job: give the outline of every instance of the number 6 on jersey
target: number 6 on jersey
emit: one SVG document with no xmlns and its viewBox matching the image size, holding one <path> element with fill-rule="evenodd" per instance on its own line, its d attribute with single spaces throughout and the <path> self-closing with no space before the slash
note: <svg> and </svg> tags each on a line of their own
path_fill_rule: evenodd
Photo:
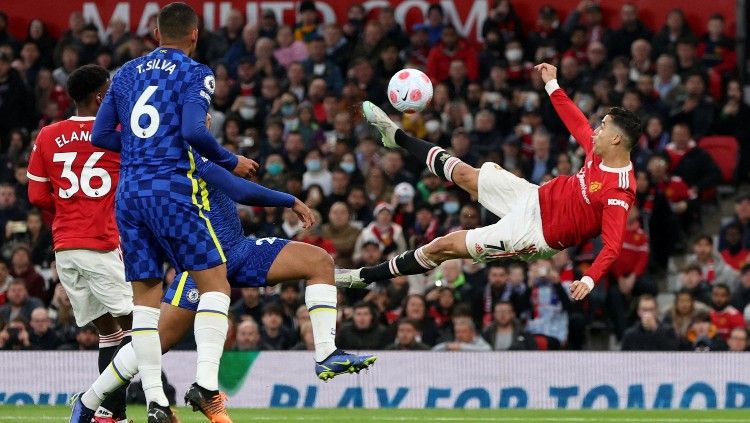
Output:
<svg viewBox="0 0 750 423">
<path fill-rule="evenodd" d="M 147 104 L 147 102 L 157 89 L 157 86 L 148 86 L 138 99 L 133 107 L 130 117 L 130 123 L 131 131 L 138 137 L 143 139 L 152 137 L 158 130 L 160 122 L 159 114 L 157 108 L 152 105 Z M 148 116 L 150 121 L 147 127 L 143 128 L 140 124 L 140 118 L 144 115 Z"/>
</svg>

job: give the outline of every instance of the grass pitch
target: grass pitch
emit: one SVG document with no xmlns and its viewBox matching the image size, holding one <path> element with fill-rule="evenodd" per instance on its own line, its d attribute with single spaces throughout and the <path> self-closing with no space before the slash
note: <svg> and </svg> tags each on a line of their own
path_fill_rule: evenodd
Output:
<svg viewBox="0 0 750 423">
<path fill-rule="evenodd" d="M 233 409 L 229 411 L 235 423 L 256 422 L 274 422 L 287 423 L 293 421 L 346 422 L 497 422 L 538 422 L 577 423 L 581 422 L 662 423 L 699 422 L 712 423 L 737 423 L 750 421 L 750 409 L 701 411 L 693 410 L 515 410 L 511 409 L 473 410 L 436 409 L 424 410 L 402 409 L 300 409 Z M 60 406 L 0 406 L 0 423 L 11 422 L 66 422 L 69 415 L 69 408 Z M 185 408 L 178 408 L 178 416 L 183 423 L 207 422 L 204 417 Z M 145 409 L 138 406 L 129 406 L 134 423 L 141 423 L 145 421 Z"/>
</svg>

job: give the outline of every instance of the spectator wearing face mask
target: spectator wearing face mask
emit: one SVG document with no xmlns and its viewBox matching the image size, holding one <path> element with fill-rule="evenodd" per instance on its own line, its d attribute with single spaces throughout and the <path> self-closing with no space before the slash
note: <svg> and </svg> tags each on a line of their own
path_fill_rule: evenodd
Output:
<svg viewBox="0 0 750 423">
<path fill-rule="evenodd" d="M 700 312 L 694 318 L 685 338 L 680 344 L 680 349 L 687 351 L 725 351 L 729 348 L 726 343 L 719 334 L 708 312 Z"/>
</svg>

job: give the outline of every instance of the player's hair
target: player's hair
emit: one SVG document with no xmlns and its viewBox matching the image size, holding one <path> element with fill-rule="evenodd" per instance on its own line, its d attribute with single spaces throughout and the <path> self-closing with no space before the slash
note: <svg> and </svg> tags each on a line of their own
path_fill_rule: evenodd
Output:
<svg viewBox="0 0 750 423">
<path fill-rule="evenodd" d="M 722 282 L 712 283 L 712 290 L 721 289 L 728 293 L 731 293 L 731 291 L 729 287 L 726 283 Z"/>
<path fill-rule="evenodd" d="M 626 109 L 619 107 L 612 107 L 607 114 L 612 117 L 612 123 L 620 129 L 625 138 L 626 144 L 629 150 L 632 150 L 640 137 L 641 131 L 641 122 L 639 117 L 634 113 Z"/>
<path fill-rule="evenodd" d="M 712 245 L 714 244 L 713 239 L 710 235 L 704 234 L 703 234 L 699 236 L 694 240 L 693 244 L 696 244 L 700 242 L 701 241 L 705 241 Z"/>
<path fill-rule="evenodd" d="M 70 75 L 67 82 L 67 88 L 69 96 L 78 104 L 85 104 L 90 102 L 95 94 L 106 84 L 110 77 L 109 72 L 104 68 L 100 66 L 92 64 L 87 64 L 73 71 Z"/>
<path fill-rule="evenodd" d="M 199 22 L 199 18 L 195 11 L 187 4 L 179 2 L 173 2 L 161 9 L 157 17 L 157 26 L 162 38 L 170 40 L 179 40 L 189 35 L 191 31 L 198 28 Z"/>
</svg>

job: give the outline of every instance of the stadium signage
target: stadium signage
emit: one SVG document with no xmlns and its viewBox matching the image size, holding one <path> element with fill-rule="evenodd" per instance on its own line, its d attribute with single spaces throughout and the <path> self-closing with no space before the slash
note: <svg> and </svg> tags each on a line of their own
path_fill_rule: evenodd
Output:
<svg viewBox="0 0 750 423">
<path fill-rule="evenodd" d="M 225 352 L 220 367 L 220 386 L 229 396 L 229 405 L 233 407 L 406 408 L 450 408 L 607 409 L 675 409 L 679 408 L 718 409 L 750 408 L 750 366 L 746 366 L 747 354 L 714 353 L 526 352 L 469 353 L 397 352 L 381 352 L 377 365 L 369 372 L 358 375 L 343 375 L 327 383 L 319 382 L 313 373 L 310 352 Z M 96 352 L 0 352 L 0 404 L 63 404 L 71 394 L 87 387 L 96 376 Z M 169 382 L 180 392 L 194 381 L 196 356 L 195 351 L 172 351 L 165 356 L 163 363 Z M 408 368 L 409 378 L 403 377 Z"/>
<path fill-rule="evenodd" d="M 128 24 L 131 30 L 141 35 L 147 31 L 149 18 L 171 0 L 152 1 L 144 0 L 115 1 L 53 0 L 36 0 L 32 1 L 8 1 L 3 3 L 3 11 L 8 13 L 10 30 L 17 39 L 25 39 L 29 21 L 33 18 L 42 19 L 53 36 L 60 36 L 67 28 L 69 15 L 75 11 L 81 11 L 86 18 L 105 31 L 113 17 L 118 17 Z M 387 4 L 394 5 L 396 19 L 409 30 L 415 23 L 423 21 L 423 16 L 430 4 L 440 3 L 445 11 L 447 18 L 458 30 L 460 34 L 475 40 L 481 37 L 481 25 L 489 14 L 490 0 L 465 1 L 461 0 L 315 0 L 316 5 L 324 22 L 345 22 L 348 8 L 354 4 L 362 4 L 368 11 Z M 215 29 L 222 25 L 232 8 L 241 10 L 249 22 L 257 22 L 265 9 L 271 10 L 286 23 L 295 23 L 295 7 L 299 4 L 298 0 L 245 1 L 241 0 L 185 0 L 203 16 L 206 28 Z M 626 2 L 633 2 L 642 12 L 640 17 L 651 29 L 660 28 L 668 11 L 674 7 L 674 2 L 658 2 L 651 0 L 610 0 L 601 3 L 605 16 L 605 24 L 618 26 L 619 7 Z M 736 0 L 714 0 L 709 2 L 684 2 L 680 4 L 694 30 L 705 28 L 707 19 L 714 13 L 721 13 L 725 17 L 730 33 L 736 30 Z M 534 29 L 539 8 L 551 3 L 547 0 L 525 0 L 512 3 L 521 17 L 525 28 Z M 555 3 L 554 7 L 560 12 L 562 22 L 568 12 L 576 7 L 580 1 L 570 0 Z"/>
</svg>

